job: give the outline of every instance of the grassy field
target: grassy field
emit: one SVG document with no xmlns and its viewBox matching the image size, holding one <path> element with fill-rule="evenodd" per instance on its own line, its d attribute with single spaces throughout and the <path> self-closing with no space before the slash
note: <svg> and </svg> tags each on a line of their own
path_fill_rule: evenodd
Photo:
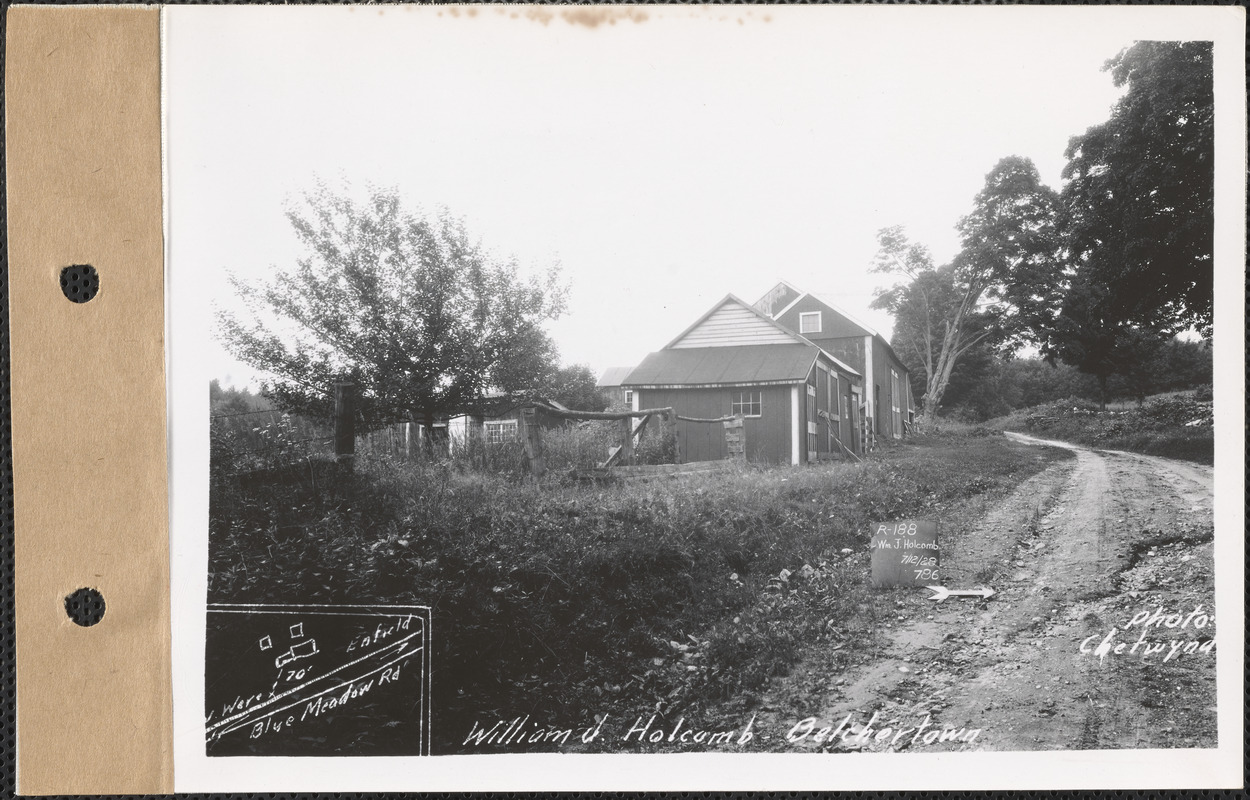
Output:
<svg viewBox="0 0 1250 800">
<path fill-rule="evenodd" d="M 1171 393 L 1150 398 L 1141 406 L 1112 405 L 1102 412 L 1090 401 L 1075 399 L 1064 400 L 1014 412 L 1010 415 L 987 423 L 990 427 L 1021 432 L 1101 448 L 1122 450 L 1212 464 L 1214 460 L 1213 408 L 1211 402 L 1195 400 L 1193 393 Z"/>
<path fill-rule="evenodd" d="M 892 611 L 890 593 L 870 590 L 867 545 L 871 522 L 922 516 L 943 517 L 968 499 L 1005 491 L 1065 453 L 1012 444 L 992 431 L 947 428 L 943 433 L 883 445 L 862 464 L 830 463 L 804 468 L 742 466 L 731 473 L 588 486 L 556 478 L 540 486 L 437 464 L 363 458 L 353 474 L 319 462 L 249 481 L 215 472 L 211 511 L 210 602 L 413 603 L 434 607 L 434 752 L 462 752 L 471 725 L 526 714 L 554 726 L 584 725 L 603 712 L 619 718 L 646 712 L 693 717 L 712 704 L 749 707 L 771 676 L 784 674 L 809 644 L 827 636 L 848 641 L 847 658 L 872 646 L 875 619 Z"/>
</svg>

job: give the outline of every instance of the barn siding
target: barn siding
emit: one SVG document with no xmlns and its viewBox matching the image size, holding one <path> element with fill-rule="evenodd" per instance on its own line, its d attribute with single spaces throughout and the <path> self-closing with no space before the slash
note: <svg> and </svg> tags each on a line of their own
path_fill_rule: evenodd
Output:
<svg viewBox="0 0 1250 800">
<path fill-rule="evenodd" d="M 833 407 L 830 380 L 830 372 L 826 369 L 816 369 L 816 404 L 818 412 L 822 410 L 827 413 L 837 415 L 837 410 Z M 823 455 L 829 453 L 831 448 L 830 435 L 837 436 L 836 424 L 817 414 L 814 420 L 817 424 L 817 452 Z"/>
<path fill-rule="evenodd" d="M 874 383 L 877 388 L 876 396 L 880 400 L 874 411 L 878 436 L 887 437 L 893 437 L 896 432 L 893 419 L 890 372 L 891 367 L 898 369 L 883 347 L 873 346 L 873 368 L 872 372 Z M 902 431 L 896 431 L 900 436 Z"/>
<path fill-rule="evenodd" d="M 796 332 L 800 330 L 800 314 L 815 311 L 822 311 L 822 332 L 804 335 L 832 355 L 860 372 L 865 379 L 864 394 L 872 409 L 872 418 L 877 435 L 890 437 L 904 433 L 902 423 L 915 408 L 915 400 L 910 390 L 907 370 L 897 358 L 891 355 L 884 339 L 851 320 L 816 297 L 806 294 L 776 319 L 781 325 Z M 890 378 L 891 367 L 899 372 L 901 384 L 897 399 L 893 397 Z M 899 418 L 895 420 L 892 409 L 896 402 L 900 409 Z M 770 302 L 773 314 L 783 307 Z M 871 352 L 871 364 L 866 356 Z"/>
<path fill-rule="evenodd" d="M 822 313 L 822 329 L 820 333 L 802 335 L 818 343 L 822 343 L 826 339 L 862 336 L 869 334 L 867 330 L 847 318 L 818 299 L 809 295 L 802 298 L 776 320 L 787 328 L 796 332 L 800 331 L 799 314 L 818 311 Z"/>
<path fill-rule="evenodd" d="M 862 375 L 865 373 L 864 337 L 812 340 L 828 353 L 857 371 Z"/>
<path fill-rule="evenodd" d="M 762 319 L 746 307 L 731 302 L 723 305 L 697 326 L 671 345 L 672 349 L 683 349 L 705 347 L 720 347 L 763 344 L 795 344 L 793 337 Z"/>
<path fill-rule="evenodd" d="M 678 415 L 709 419 L 731 414 L 732 397 L 739 391 L 760 391 L 762 395 L 762 417 L 745 419 L 746 453 L 748 460 L 790 464 L 790 407 L 791 387 L 785 385 L 764 387 L 721 387 L 709 389 L 639 389 L 639 396 L 643 408 L 673 407 Z M 682 462 L 724 459 L 726 455 L 723 424 L 677 422 L 677 430 Z"/>
</svg>

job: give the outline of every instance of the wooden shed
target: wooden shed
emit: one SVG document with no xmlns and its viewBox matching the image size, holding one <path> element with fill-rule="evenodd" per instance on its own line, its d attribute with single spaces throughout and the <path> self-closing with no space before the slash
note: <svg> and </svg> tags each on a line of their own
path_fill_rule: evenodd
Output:
<svg viewBox="0 0 1250 800">
<path fill-rule="evenodd" d="M 640 408 L 674 407 L 678 415 L 706 419 L 738 414 L 745 416 L 745 448 L 748 459 L 776 463 L 800 464 L 862 452 L 858 415 L 860 373 L 799 334 L 790 331 L 733 295 L 728 295 L 660 351 L 649 354 L 620 384 L 634 392 L 634 404 Z M 722 426 L 682 421 L 676 426 L 682 461 L 703 461 L 727 457 Z"/>
</svg>

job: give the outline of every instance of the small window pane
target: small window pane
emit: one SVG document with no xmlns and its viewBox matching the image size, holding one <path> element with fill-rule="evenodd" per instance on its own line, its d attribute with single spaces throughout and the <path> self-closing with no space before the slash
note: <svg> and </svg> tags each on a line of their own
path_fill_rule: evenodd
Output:
<svg viewBox="0 0 1250 800">
<path fill-rule="evenodd" d="M 486 441 L 490 444 L 500 444 L 515 441 L 517 429 L 517 423 L 514 419 L 505 421 L 485 422 L 485 426 Z"/>
<path fill-rule="evenodd" d="M 731 414 L 735 415 L 740 414 L 747 417 L 758 417 L 762 415 L 762 392 L 738 392 L 733 396 Z"/>
<path fill-rule="evenodd" d="M 800 314 L 800 334 L 821 332 L 821 312 L 806 312 Z"/>
</svg>

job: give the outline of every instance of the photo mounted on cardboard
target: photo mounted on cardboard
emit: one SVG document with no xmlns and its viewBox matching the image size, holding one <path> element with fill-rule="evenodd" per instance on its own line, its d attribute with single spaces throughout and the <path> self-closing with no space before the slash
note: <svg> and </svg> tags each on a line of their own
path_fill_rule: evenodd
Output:
<svg viewBox="0 0 1250 800">
<path fill-rule="evenodd" d="M 1222 680 L 1239 668 L 1240 583 L 1215 569 L 1240 545 L 1239 502 L 1216 502 L 1216 484 L 1238 477 L 1222 447 L 1238 445 L 1239 303 L 1243 208 L 1236 168 L 1245 127 L 1238 94 L 1216 78 L 1241 75 L 1231 9 L 1039 9 L 404 7 L 177 7 L 164 10 L 173 513 L 176 782 L 178 791 L 650 788 L 718 789 L 1202 785 L 1238 772 L 1239 715 Z M 1149 217 L 1172 232 L 1157 241 L 1134 221 L 1155 193 L 1118 207 L 1098 188 L 1156 152 L 1138 115 L 1156 114 L 1187 142 L 1151 179 L 1180 205 Z M 1111 228 L 1140 238 L 1131 263 L 1099 244 Z M 1083 338 L 1113 336 L 1118 362 L 1084 358 Z M 1079 233 L 1058 223 L 1071 208 L 1084 209 Z M 847 753 L 834 772 L 816 753 Z"/>
</svg>

